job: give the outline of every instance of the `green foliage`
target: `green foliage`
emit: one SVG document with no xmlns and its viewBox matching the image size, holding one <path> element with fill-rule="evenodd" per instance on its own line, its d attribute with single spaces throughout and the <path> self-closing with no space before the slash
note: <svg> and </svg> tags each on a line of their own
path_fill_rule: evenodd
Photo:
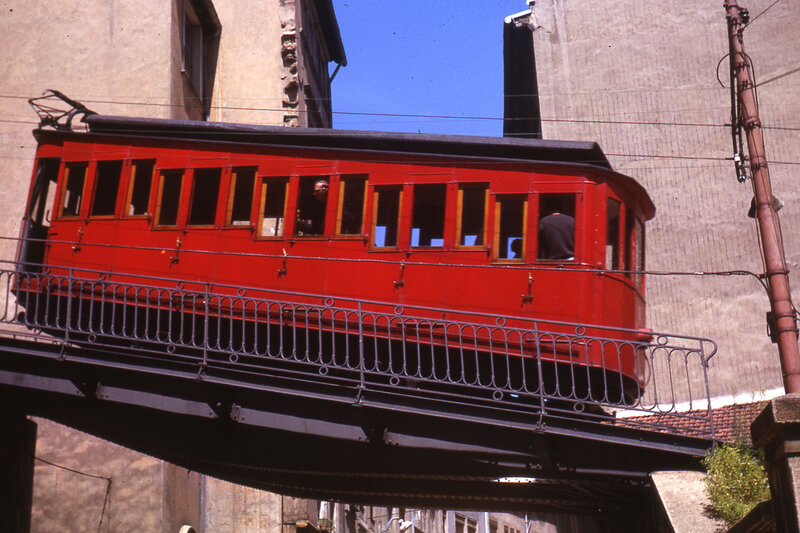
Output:
<svg viewBox="0 0 800 533">
<path fill-rule="evenodd" d="M 763 452 L 743 444 L 715 445 L 710 453 L 702 460 L 708 474 L 706 485 L 713 505 L 719 516 L 731 526 L 746 515 L 755 505 L 770 498 L 769 486 L 765 469 Z"/>
</svg>

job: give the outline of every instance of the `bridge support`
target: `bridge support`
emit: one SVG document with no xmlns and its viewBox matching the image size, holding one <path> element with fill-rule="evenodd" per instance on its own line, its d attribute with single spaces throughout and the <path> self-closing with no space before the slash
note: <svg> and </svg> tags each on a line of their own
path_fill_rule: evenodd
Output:
<svg viewBox="0 0 800 533">
<path fill-rule="evenodd" d="M 0 531 L 15 533 L 29 533 L 31 525 L 31 511 L 33 488 L 34 459 L 37 427 L 22 411 L 11 410 L 0 414 L 0 457 Z"/>
<path fill-rule="evenodd" d="M 766 466 L 772 494 L 772 508 L 778 533 L 799 531 L 800 501 L 800 393 L 793 393 L 773 399 L 751 425 L 751 434 L 754 446 L 764 448 L 766 453 Z"/>
</svg>

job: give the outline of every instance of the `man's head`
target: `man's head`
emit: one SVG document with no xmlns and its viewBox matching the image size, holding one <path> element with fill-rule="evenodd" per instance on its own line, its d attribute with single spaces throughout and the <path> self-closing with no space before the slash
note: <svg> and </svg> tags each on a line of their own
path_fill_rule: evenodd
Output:
<svg viewBox="0 0 800 533">
<path fill-rule="evenodd" d="M 314 184 L 314 189 L 313 191 L 314 197 L 321 201 L 325 201 L 327 199 L 328 189 L 328 180 L 317 180 Z"/>
</svg>

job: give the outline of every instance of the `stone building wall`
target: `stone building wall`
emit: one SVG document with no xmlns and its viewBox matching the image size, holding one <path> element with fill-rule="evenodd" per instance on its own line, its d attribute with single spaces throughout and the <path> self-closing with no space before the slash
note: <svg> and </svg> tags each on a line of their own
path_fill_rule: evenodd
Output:
<svg viewBox="0 0 800 533">
<path fill-rule="evenodd" d="M 534 40 L 544 139 L 598 141 L 615 169 L 640 181 L 648 190 L 658 210 L 647 234 L 647 270 L 684 275 L 648 275 L 648 326 L 656 330 L 711 337 L 720 347 L 711 364 L 711 392 L 714 396 L 748 393 L 757 397 L 762 391 L 782 386 L 777 350 L 766 336 L 765 312 L 770 308 L 766 294 L 755 275 L 699 275 L 695 272 L 748 271 L 757 274 L 763 272 L 755 223 L 746 216 L 752 196 L 751 183 L 738 184 L 732 161 L 727 60 L 728 45 L 725 12 L 721 3 L 683 0 L 666 5 L 640 0 L 621 0 L 601 3 L 570 0 L 536 0 Z M 800 105 L 796 100 L 798 74 L 763 84 L 758 93 L 774 192 L 787 204 L 780 214 L 789 270 L 796 271 L 800 262 L 800 190 L 794 182 L 800 160 L 796 131 L 800 123 Z M 747 28 L 743 40 L 760 82 L 793 69 L 800 54 L 800 43 L 790 22 L 800 16 L 800 3 L 778 2 Z M 770 0 L 740 2 L 754 17 L 770 6 Z M 797 302 L 800 285 L 795 279 L 793 297 Z"/>
</svg>

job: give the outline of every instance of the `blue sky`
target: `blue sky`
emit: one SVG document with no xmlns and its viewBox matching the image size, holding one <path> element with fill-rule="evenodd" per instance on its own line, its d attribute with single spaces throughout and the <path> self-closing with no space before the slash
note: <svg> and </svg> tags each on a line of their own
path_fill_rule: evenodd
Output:
<svg viewBox="0 0 800 533">
<path fill-rule="evenodd" d="M 335 128 L 346 129 L 502 136 L 503 94 L 503 74 L 502 39 L 504 17 L 528 9 L 525 0 L 411 0 L 390 2 L 385 0 L 333 0 L 349 66 L 341 68 L 332 84 Z M 454 119 L 359 115 L 350 113 L 472 117 L 489 117 L 495 120 Z"/>
</svg>

